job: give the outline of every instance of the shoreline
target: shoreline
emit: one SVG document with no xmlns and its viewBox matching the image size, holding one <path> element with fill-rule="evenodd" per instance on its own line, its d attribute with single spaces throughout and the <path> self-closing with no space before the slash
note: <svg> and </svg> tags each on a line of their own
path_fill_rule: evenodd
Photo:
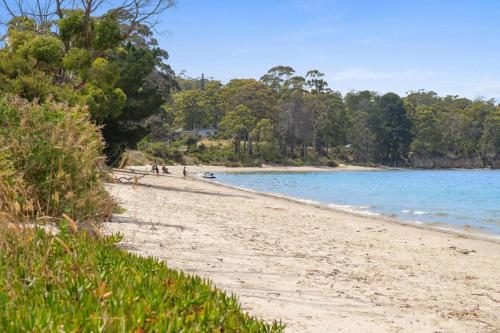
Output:
<svg viewBox="0 0 500 333">
<path fill-rule="evenodd" d="M 491 233 L 483 232 L 476 228 L 471 227 L 472 231 L 462 230 L 458 228 L 454 228 L 450 225 L 445 223 L 438 223 L 444 227 L 441 227 L 420 221 L 408 221 L 401 219 L 388 216 L 381 214 L 368 211 L 367 212 L 347 209 L 342 209 L 340 204 L 330 203 L 323 203 L 311 200 L 292 197 L 286 195 L 259 191 L 242 187 L 235 186 L 216 181 L 206 180 L 197 174 L 195 180 L 205 182 L 220 186 L 273 198 L 286 200 L 296 203 L 315 207 L 321 209 L 330 210 L 334 212 L 360 217 L 369 218 L 391 223 L 432 231 L 440 232 L 461 237 L 472 239 L 492 242 L 500 245 L 500 235 Z"/>
<path fill-rule="evenodd" d="M 125 236 L 119 246 L 131 252 L 144 256 L 153 256 L 166 261 L 167 266 L 208 279 L 218 288 L 237 296 L 245 312 L 268 321 L 281 320 L 287 325 L 286 332 L 494 332 L 500 329 L 500 314 L 497 310 L 500 302 L 500 248 L 499 243 L 413 225 L 405 225 L 372 216 L 361 216 L 328 207 L 309 204 L 295 200 L 238 189 L 194 178 L 181 179 L 182 167 L 171 168 L 173 175 L 163 176 L 150 175 L 133 182 L 107 184 L 108 189 L 126 210 L 104 225 L 105 233 L 121 233 Z M 130 172 L 114 174 L 130 177 Z"/>
<path fill-rule="evenodd" d="M 361 211 L 342 209 L 340 204 L 332 203 L 323 203 L 312 200 L 292 197 L 283 194 L 264 192 L 223 183 L 216 180 L 208 180 L 201 177 L 202 172 L 235 173 L 249 173 L 266 172 L 285 173 L 289 172 L 294 173 L 319 172 L 358 172 L 369 171 L 432 170 L 430 169 L 423 169 L 388 167 L 369 167 L 346 165 L 342 165 L 335 168 L 327 167 L 305 166 L 294 167 L 282 166 L 242 167 L 209 166 L 204 165 L 197 166 L 188 166 L 192 178 L 200 181 L 228 188 L 247 192 L 269 197 L 286 200 L 300 204 L 307 205 L 322 209 L 330 210 L 339 213 L 368 218 L 431 231 L 444 233 L 466 238 L 488 241 L 493 243 L 500 244 L 500 235 L 492 233 L 484 232 L 481 229 L 470 227 L 470 231 L 464 230 L 447 223 L 432 224 L 417 220 L 410 221 L 377 213 Z M 173 169 L 176 174 L 181 174 L 184 166 L 176 165 L 169 165 L 169 170 Z M 151 168 L 148 166 L 134 166 L 129 168 L 138 171 L 146 171 Z M 443 170 L 459 170 L 463 171 L 486 170 L 493 170 L 491 169 L 437 169 L 437 171 Z M 125 170 L 115 169 L 115 171 L 124 172 L 128 172 Z M 168 177 L 175 177 L 175 175 L 160 175 Z"/>
<path fill-rule="evenodd" d="M 338 167 L 318 166 L 288 166 L 266 165 L 259 167 L 232 167 L 208 165 L 165 165 L 170 170 L 174 170 L 176 176 L 177 175 L 182 174 L 182 169 L 186 167 L 191 174 L 196 173 L 201 173 L 206 171 L 211 172 L 243 173 L 262 172 L 329 172 L 352 171 L 375 171 L 398 170 L 405 170 L 401 168 L 391 167 L 370 167 L 350 165 L 339 165 Z M 125 169 L 113 169 L 114 171 L 121 172 L 128 172 L 132 170 L 142 172 L 150 172 L 152 166 L 148 165 L 142 166 L 130 166 Z"/>
</svg>

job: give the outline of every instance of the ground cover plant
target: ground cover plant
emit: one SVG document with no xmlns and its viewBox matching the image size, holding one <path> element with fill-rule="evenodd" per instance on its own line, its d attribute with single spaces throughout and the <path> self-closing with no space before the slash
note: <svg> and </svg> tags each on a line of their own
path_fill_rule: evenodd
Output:
<svg viewBox="0 0 500 333">
<path fill-rule="evenodd" d="M 208 281 L 170 269 L 154 258 L 142 258 L 118 249 L 115 244 L 121 238 L 117 236 L 98 238 L 86 232 L 75 233 L 64 231 L 56 235 L 50 235 L 41 230 L 26 230 L 12 226 L 8 229 L 4 223 L 0 229 L 0 331 L 5 332 L 280 332 L 284 329 L 280 323 L 266 324 L 242 312 L 236 298 L 213 288 Z"/>
</svg>

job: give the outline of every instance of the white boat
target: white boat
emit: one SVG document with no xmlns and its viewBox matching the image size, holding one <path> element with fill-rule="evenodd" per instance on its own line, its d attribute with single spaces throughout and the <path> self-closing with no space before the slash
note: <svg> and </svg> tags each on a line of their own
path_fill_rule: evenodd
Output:
<svg viewBox="0 0 500 333">
<path fill-rule="evenodd" d="M 216 178 L 214 174 L 211 172 L 204 172 L 202 175 L 203 178 L 208 178 L 212 179 Z"/>
</svg>

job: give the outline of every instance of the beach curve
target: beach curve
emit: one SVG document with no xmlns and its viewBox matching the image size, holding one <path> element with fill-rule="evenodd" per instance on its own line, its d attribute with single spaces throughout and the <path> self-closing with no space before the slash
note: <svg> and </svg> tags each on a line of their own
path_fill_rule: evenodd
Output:
<svg viewBox="0 0 500 333">
<path fill-rule="evenodd" d="M 494 332 L 500 329 L 500 318 L 497 310 L 500 303 L 500 246 L 496 243 L 394 223 L 380 219 L 320 208 L 315 206 L 190 179 L 184 180 L 178 177 L 146 176 L 137 185 L 116 183 L 109 186 L 110 191 L 127 210 L 105 226 L 107 232 L 120 232 L 124 234 L 123 247 L 135 253 L 154 256 L 167 261 L 168 266 L 209 278 L 218 287 L 238 295 L 245 311 L 267 320 L 282 319 L 289 332 L 434 332 Z M 173 167 L 174 176 L 180 173 Z M 189 168 L 193 174 L 199 171 Z M 215 168 L 199 168 L 211 171 Z"/>
</svg>

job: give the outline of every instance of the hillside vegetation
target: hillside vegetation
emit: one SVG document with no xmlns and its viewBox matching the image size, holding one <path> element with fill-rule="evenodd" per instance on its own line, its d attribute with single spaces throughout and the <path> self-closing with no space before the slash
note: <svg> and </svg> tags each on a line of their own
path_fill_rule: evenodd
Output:
<svg viewBox="0 0 500 333">
<path fill-rule="evenodd" d="M 190 146 L 184 155 L 194 157 L 202 163 L 222 164 L 227 163 L 258 164 L 263 163 L 296 164 L 325 164 L 340 160 L 348 163 L 422 167 L 500 167 L 500 107 L 496 101 L 480 99 L 471 100 L 457 96 L 441 97 L 431 91 L 416 91 L 402 97 L 394 93 L 381 94 L 371 91 L 353 91 L 344 95 L 329 88 L 323 74 L 316 70 L 311 70 L 304 76 L 297 75 L 292 67 L 285 66 L 275 66 L 259 79 L 235 79 L 226 84 L 216 81 L 183 78 L 179 80 L 181 90 L 174 92 L 164 107 L 162 119 L 146 139 L 146 144 L 138 147 L 159 157 L 170 158 L 178 148 L 171 140 L 178 138 L 178 129 L 191 130 L 191 135 L 184 135 L 184 144 Z M 205 144 L 195 147 L 189 143 L 197 129 L 218 127 L 217 138 L 232 141 L 232 150 L 224 146 L 211 145 L 209 150 Z"/>
</svg>

